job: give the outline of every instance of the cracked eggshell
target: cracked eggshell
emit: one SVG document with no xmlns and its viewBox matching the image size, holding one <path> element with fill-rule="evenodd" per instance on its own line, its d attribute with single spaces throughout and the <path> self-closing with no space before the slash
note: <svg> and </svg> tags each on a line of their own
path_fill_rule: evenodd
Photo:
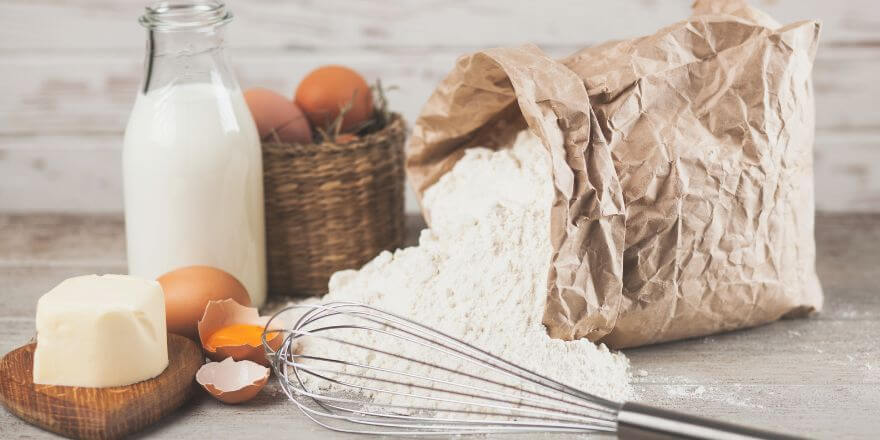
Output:
<svg viewBox="0 0 880 440">
<path fill-rule="evenodd" d="M 197 371 L 195 379 L 207 392 L 217 399 L 228 404 L 235 404 L 244 402 L 254 398 L 267 383 L 270 372 L 268 368 L 247 360 L 243 361 L 236 361 L 229 357 L 220 362 L 208 362 Z"/>
<path fill-rule="evenodd" d="M 269 361 L 265 355 L 265 351 L 262 345 L 256 346 L 245 344 L 238 345 L 210 346 L 207 342 L 210 336 L 215 332 L 224 327 L 236 324 L 249 324 L 263 326 L 270 320 L 270 316 L 260 316 L 256 308 L 243 306 L 233 300 L 209 301 L 197 326 L 201 344 L 208 357 L 218 362 L 229 357 L 237 361 L 249 360 L 265 366 L 269 366 Z M 269 346 L 274 350 L 279 350 L 284 336 L 280 332 L 267 335 Z M 276 318 L 269 329 L 283 329 L 285 324 Z"/>
</svg>

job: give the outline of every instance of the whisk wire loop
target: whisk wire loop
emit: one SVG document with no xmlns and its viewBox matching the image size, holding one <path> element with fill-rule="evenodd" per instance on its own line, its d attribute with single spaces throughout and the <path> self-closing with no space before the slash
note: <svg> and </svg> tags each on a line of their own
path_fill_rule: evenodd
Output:
<svg viewBox="0 0 880 440">
<path fill-rule="evenodd" d="M 357 303 L 335 302 L 322 305 L 292 306 L 279 312 L 271 318 L 263 337 L 266 350 L 283 392 L 312 420 L 327 428 L 343 432 L 400 435 L 464 434 L 532 431 L 557 432 L 613 431 L 617 404 L 595 396 L 573 392 L 570 387 L 508 362 L 469 344 L 400 316 Z M 352 360 L 301 352 L 310 344 L 332 344 L 369 353 L 368 357 L 385 356 L 406 365 L 406 369 L 391 369 Z M 371 342 L 386 336 L 392 343 L 392 349 L 362 344 L 337 335 L 350 336 L 354 332 L 369 333 Z M 290 328 L 271 330 L 271 324 L 280 314 L 297 310 L 306 310 Z M 271 333 L 284 333 L 279 350 L 271 349 L 265 340 Z M 402 345 L 430 354 L 427 359 L 400 353 Z M 344 390 L 336 396 L 321 389 Z M 406 402 L 418 401 L 423 404 L 395 404 L 402 399 Z M 438 360 L 460 362 L 451 367 Z M 414 372 L 425 368 L 431 375 Z"/>
<path fill-rule="evenodd" d="M 472 402 L 425 397 L 425 399 L 487 408 L 516 410 L 520 416 L 526 417 L 531 413 L 545 418 L 549 417 L 567 421 L 586 420 L 600 423 L 601 419 L 590 417 L 548 406 L 542 406 L 540 400 L 524 398 L 517 401 L 515 395 L 501 393 L 493 390 L 455 383 L 441 379 L 433 379 L 418 375 L 378 368 L 366 365 L 352 363 L 350 364 L 372 370 L 376 369 L 414 378 L 421 379 L 499 396 L 495 401 L 509 405 L 489 405 Z M 305 364 L 296 364 L 302 371 L 335 383 L 348 386 L 366 391 L 381 391 L 397 395 L 412 396 L 412 394 L 372 388 L 366 388 L 356 384 L 345 382 L 318 374 L 315 372 L 333 372 L 339 376 L 360 377 L 356 375 L 335 370 L 315 368 Z M 485 399 L 484 395 L 463 392 L 448 388 L 436 388 L 373 376 L 369 376 L 369 379 L 388 384 L 408 386 L 425 390 L 430 390 L 477 399 Z M 428 410 L 429 408 L 409 406 L 401 408 L 423 410 Z M 531 408 L 539 411 L 529 411 L 524 408 Z M 447 409 L 448 412 L 456 411 Z M 518 409 L 515 405 L 521 406 Z"/>
<path fill-rule="evenodd" d="M 317 329 L 310 332 L 305 332 L 294 330 L 295 333 L 305 336 L 309 336 L 367 350 L 372 350 L 377 353 L 416 364 L 430 367 L 469 379 L 482 381 L 508 389 L 520 391 L 521 396 L 513 396 L 522 403 L 539 403 L 543 400 L 532 398 L 535 396 L 556 401 L 562 400 L 572 404 L 578 404 L 578 402 L 571 402 L 563 396 L 555 396 L 528 390 L 484 377 L 480 377 L 466 372 L 451 369 L 445 366 L 432 364 L 428 362 L 384 350 L 318 334 L 321 330 L 339 328 L 339 326 L 331 326 Z M 334 363 L 343 363 L 364 369 L 397 374 L 406 377 L 448 385 L 488 394 L 511 398 L 511 394 L 485 388 L 435 378 L 431 378 L 406 372 L 394 371 L 365 364 L 321 357 L 299 355 L 293 354 L 291 358 L 298 358 L 315 360 Z M 404 337 L 379 329 L 369 328 L 377 333 L 395 337 L 427 347 L 427 344 Z M 305 365 L 287 360 L 281 360 L 293 366 L 297 366 L 305 371 Z M 467 360 L 456 353 L 440 350 L 446 353 Z M 374 380 L 385 381 L 385 379 L 373 376 Z M 353 326 L 349 328 L 366 329 L 360 326 Z M 608 411 L 603 408 L 595 408 L 600 411 Z M 412 384 L 412 386 L 422 387 L 424 386 Z M 456 393 L 449 389 L 449 393 Z"/>
<path fill-rule="evenodd" d="M 446 334 L 403 317 L 366 305 L 348 302 L 332 302 L 327 304 L 326 315 L 318 316 L 308 321 L 309 323 L 330 315 L 340 314 L 359 317 L 370 322 L 376 323 L 407 334 L 427 342 L 424 346 L 428 346 L 445 354 L 479 366 L 489 366 L 517 381 L 534 381 L 541 385 L 565 394 L 579 398 L 583 401 L 577 403 L 595 406 L 597 410 L 613 413 L 619 405 L 615 402 L 587 393 L 531 371 Z M 354 307 L 354 310 L 341 310 L 337 307 Z M 375 347 L 364 347 L 370 350 L 376 351 Z M 396 334 L 386 333 L 399 338 L 403 338 Z"/>
</svg>

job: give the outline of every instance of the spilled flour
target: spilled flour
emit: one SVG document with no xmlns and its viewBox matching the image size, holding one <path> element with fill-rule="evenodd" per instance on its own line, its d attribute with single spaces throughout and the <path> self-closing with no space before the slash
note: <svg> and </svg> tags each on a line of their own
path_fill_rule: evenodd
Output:
<svg viewBox="0 0 880 440">
<path fill-rule="evenodd" d="M 553 195 L 548 155 L 538 139 L 524 131 L 518 137 L 512 148 L 496 152 L 481 148 L 469 149 L 455 167 L 424 193 L 423 207 L 431 218 L 431 228 L 422 230 L 418 246 L 380 254 L 361 269 L 337 272 L 330 280 L 329 292 L 322 301 L 351 301 L 365 303 L 409 318 L 464 340 L 489 352 L 544 375 L 603 397 L 620 401 L 632 397 L 627 357 L 585 340 L 566 342 L 548 337 L 541 321 L 545 303 L 548 271 L 552 251 L 549 236 L 549 212 Z M 331 348 L 317 341 L 305 342 L 309 352 L 385 368 L 444 378 L 417 365 L 403 365 L 399 359 L 372 355 L 361 349 L 335 345 Z M 404 405 L 416 404 L 410 397 L 366 392 L 377 402 Z M 351 340 L 365 345 L 382 346 L 386 344 L 371 335 L 351 334 Z M 443 359 L 444 364 L 455 371 L 467 368 L 463 360 Z M 411 355 L 436 357 L 436 353 L 422 353 L 414 346 Z M 321 386 L 333 390 L 340 386 L 324 382 Z M 351 373 L 363 373 L 347 367 Z"/>
</svg>

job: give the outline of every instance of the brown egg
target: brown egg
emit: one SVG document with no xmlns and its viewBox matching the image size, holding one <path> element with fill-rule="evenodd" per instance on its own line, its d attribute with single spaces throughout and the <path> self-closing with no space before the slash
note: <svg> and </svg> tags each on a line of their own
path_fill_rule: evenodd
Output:
<svg viewBox="0 0 880 440">
<path fill-rule="evenodd" d="M 348 131 L 356 128 L 371 118 L 373 113 L 372 93 L 368 84 L 360 74 L 346 66 L 330 65 L 318 68 L 307 75 L 300 83 L 295 94 L 295 102 L 304 111 L 314 127 L 327 129 L 340 112 L 343 107 L 351 103 L 351 107 L 344 115 L 341 131 Z"/>
<path fill-rule="evenodd" d="M 210 394 L 217 399 L 225 403 L 232 404 L 242 403 L 255 397 L 268 381 L 270 369 L 250 361 L 235 362 L 231 357 L 219 362 L 210 362 L 202 366 L 196 373 L 196 381 Z"/>
<path fill-rule="evenodd" d="M 262 88 L 253 88 L 245 91 L 244 96 L 258 129 L 260 138 L 264 141 L 271 141 L 276 140 L 273 131 L 277 137 L 279 141 L 292 143 L 312 143 L 312 132 L 308 120 L 300 108 L 290 100 L 270 90 Z"/>
<path fill-rule="evenodd" d="M 270 361 L 266 358 L 261 336 L 265 327 L 270 320 L 270 316 L 260 316 L 256 308 L 243 306 L 232 300 L 210 301 L 198 323 L 199 339 L 205 352 L 209 358 L 217 361 L 230 357 L 237 361 L 248 360 L 267 366 Z M 267 344 L 274 350 L 278 350 L 284 338 L 280 332 L 267 332 Z M 270 330 L 280 330 L 284 328 L 284 323 L 277 318 L 270 323 Z"/>
<path fill-rule="evenodd" d="M 203 314 L 208 303 L 213 300 L 230 299 L 247 307 L 251 304 L 249 296 L 245 288 L 235 277 L 224 271 L 213 267 L 205 266 L 191 266 L 175 270 L 160 276 L 157 280 L 162 287 L 165 295 L 166 319 L 168 332 L 179 334 L 198 341 L 198 332 L 197 325 Z"/>
</svg>

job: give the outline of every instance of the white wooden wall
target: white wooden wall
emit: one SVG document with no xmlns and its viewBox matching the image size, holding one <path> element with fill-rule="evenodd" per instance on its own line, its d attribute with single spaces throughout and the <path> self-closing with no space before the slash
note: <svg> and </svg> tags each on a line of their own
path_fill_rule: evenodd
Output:
<svg viewBox="0 0 880 440">
<path fill-rule="evenodd" d="M 584 45 L 648 33 L 688 15 L 690 0 L 509 0 L 505 1 L 449 0 L 229 0 L 236 17 L 229 30 L 231 56 L 243 87 L 262 85 L 290 95 L 303 74 L 320 64 L 342 62 L 399 89 L 390 96 L 393 106 L 412 121 L 438 80 L 449 70 L 457 56 L 480 48 L 534 42 L 554 55 L 564 55 Z M 121 134 L 141 76 L 144 32 L 136 22 L 145 0 L 0 0 L 0 211 L 120 212 L 122 204 L 120 160 Z M 753 0 L 781 22 L 818 18 L 824 22 L 823 37 L 814 72 L 817 108 L 816 176 L 818 209 L 834 211 L 880 211 L 880 2 L 875 0 Z"/>
</svg>

